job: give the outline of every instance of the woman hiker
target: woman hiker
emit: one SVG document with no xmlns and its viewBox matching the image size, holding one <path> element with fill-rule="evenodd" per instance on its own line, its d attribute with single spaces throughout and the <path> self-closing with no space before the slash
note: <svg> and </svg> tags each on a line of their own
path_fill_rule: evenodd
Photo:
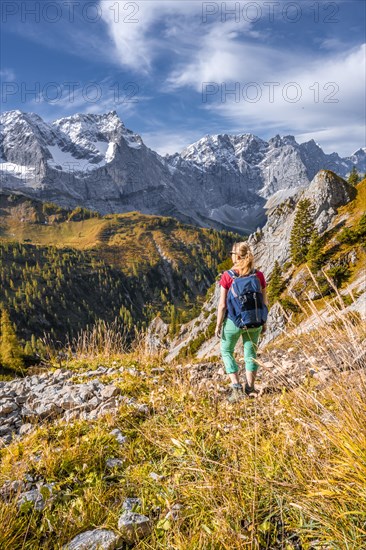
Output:
<svg viewBox="0 0 366 550">
<path fill-rule="evenodd" d="M 259 281 L 258 289 L 262 291 L 264 305 L 268 308 L 268 302 L 266 292 L 266 282 L 262 272 L 254 269 L 254 259 L 253 254 L 245 241 L 233 244 L 231 252 L 233 266 L 231 270 L 223 273 L 220 280 L 221 291 L 218 308 L 215 335 L 221 339 L 221 353 L 226 372 L 229 376 L 232 384 L 232 392 L 229 398 L 229 402 L 235 402 L 246 396 L 255 397 L 258 392 L 254 386 L 258 365 L 256 361 L 258 340 L 260 335 L 265 329 L 265 325 L 253 328 L 238 328 L 234 322 L 232 310 L 228 312 L 228 292 L 235 278 L 240 278 L 255 274 Z M 235 347 L 241 335 L 244 347 L 244 356 L 246 375 L 244 390 L 238 375 L 238 366 L 233 356 Z"/>
</svg>

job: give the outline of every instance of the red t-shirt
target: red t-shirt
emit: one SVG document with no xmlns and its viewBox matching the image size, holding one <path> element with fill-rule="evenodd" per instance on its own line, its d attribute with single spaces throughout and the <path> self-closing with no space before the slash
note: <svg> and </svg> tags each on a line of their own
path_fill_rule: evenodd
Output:
<svg viewBox="0 0 366 550">
<path fill-rule="evenodd" d="M 233 281 L 233 279 L 226 270 L 222 275 L 220 279 L 219 283 L 223 288 L 228 289 L 229 289 Z M 261 271 L 256 270 L 256 274 L 260 282 L 262 290 L 266 287 L 266 283 L 264 275 Z M 237 273 L 236 270 L 235 273 Z"/>
</svg>

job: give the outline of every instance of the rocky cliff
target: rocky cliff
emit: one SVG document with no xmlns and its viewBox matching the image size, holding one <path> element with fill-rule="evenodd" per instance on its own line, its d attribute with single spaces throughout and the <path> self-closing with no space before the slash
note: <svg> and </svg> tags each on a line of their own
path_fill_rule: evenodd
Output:
<svg viewBox="0 0 366 550">
<path fill-rule="evenodd" d="M 178 154 L 162 157 L 147 147 L 139 135 L 126 128 L 114 111 L 103 115 L 79 114 L 47 123 L 36 114 L 11 111 L 1 115 L 0 162 L 2 188 L 17 189 L 32 196 L 70 208 L 81 206 L 98 211 L 102 214 L 138 210 L 144 213 L 174 216 L 182 221 L 205 227 L 226 228 L 248 234 L 266 223 L 266 210 L 306 186 L 320 169 L 331 169 L 344 176 L 355 166 L 362 172 L 366 170 L 366 153 L 361 148 L 351 157 L 342 159 L 335 153 L 327 156 L 314 141 L 298 145 L 293 136 L 276 136 L 267 142 L 251 134 L 227 135 L 207 135 Z"/>
<path fill-rule="evenodd" d="M 250 235 L 248 240 L 255 254 L 256 266 L 264 272 L 268 281 L 276 259 L 282 267 L 290 258 L 290 237 L 295 215 L 296 205 L 303 198 L 310 198 L 315 208 L 314 220 L 320 234 L 333 229 L 339 225 L 339 208 L 352 202 L 355 198 L 357 190 L 331 171 L 323 170 L 316 174 L 309 186 L 300 190 L 280 204 L 269 210 L 267 222 L 263 228 Z M 167 345 L 168 354 L 166 358 L 168 362 L 183 355 L 189 355 L 193 353 L 197 358 L 206 358 L 220 355 L 219 342 L 213 335 L 219 292 L 219 287 L 217 282 L 212 289 L 208 298 L 202 309 L 200 315 L 189 323 L 182 326 L 176 338 Z M 284 311 L 280 304 L 276 303 L 270 310 L 267 333 L 261 339 L 262 346 L 274 339 L 283 332 L 293 313 Z M 365 290 L 361 287 L 364 283 L 364 277 L 360 272 L 360 277 L 356 276 L 352 284 L 357 297 L 356 301 L 350 306 L 350 310 L 358 311 L 362 318 L 366 319 Z M 300 270 L 296 275 L 293 267 L 287 270 L 286 279 L 286 286 L 293 292 L 301 279 L 305 286 L 303 290 L 310 291 L 310 287 L 307 276 Z M 312 322 L 305 321 L 299 330 L 310 330 L 315 327 L 318 320 L 314 318 Z M 345 259 L 342 255 L 335 260 L 331 260 L 329 265 L 343 264 Z M 355 252 L 350 261 L 357 265 L 358 256 Z M 327 308 L 324 312 L 324 319 L 330 316 L 330 312 Z M 299 299 L 307 298 L 301 292 L 297 294 Z"/>
</svg>

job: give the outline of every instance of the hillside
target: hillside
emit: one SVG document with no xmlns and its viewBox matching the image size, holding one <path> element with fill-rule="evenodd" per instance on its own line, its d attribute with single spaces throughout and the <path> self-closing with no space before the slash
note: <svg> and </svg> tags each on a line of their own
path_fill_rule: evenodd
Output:
<svg viewBox="0 0 366 550">
<path fill-rule="evenodd" d="M 366 370 L 365 215 L 366 179 L 353 187 L 331 172 L 321 170 L 308 189 L 272 208 L 266 226 L 249 238 L 269 267 L 269 289 L 272 303 L 267 332 L 260 341 L 258 384 L 259 397 L 229 404 L 226 399 L 230 388 L 219 357 L 218 339 L 213 337 L 219 285 L 211 284 L 220 269 L 231 267 L 227 248 L 238 236 L 190 227 L 169 218 L 157 218 L 136 213 L 103 217 L 87 211 L 68 211 L 42 203 L 10 194 L 2 198 L 3 278 L 10 311 L 23 320 L 23 334 L 31 321 L 39 327 L 45 318 L 56 331 L 67 325 L 112 319 L 116 310 L 105 308 L 106 302 L 117 308 L 126 326 L 162 310 L 150 323 L 144 339 L 140 333 L 128 347 L 119 326 L 99 325 L 84 330 L 74 347 L 50 345 L 47 360 L 17 378 L 6 376 L 0 383 L 0 522 L 0 548 L 15 550 L 111 550 L 115 549 L 234 550 L 359 550 L 365 547 L 365 430 Z M 304 261 L 292 262 L 290 242 L 299 205 L 311 193 L 317 232 L 312 233 L 312 252 Z M 279 264 L 281 284 L 273 293 L 274 258 L 264 253 L 272 241 Z M 165 275 L 167 283 L 165 297 L 154 290 Z M 19 225 L 23 224 L 22 242 L 12 242 Z M 179 298 L 189 320 L 178 319 Z M 196 296 L 209 286 L 202 308 Z M 70 248 L 61 236 L 80 244 Z M 87 320 L 79 316 L 88 312 L 96 316 Z M 45 245 L 58 237 L 60 246 Z M 152 301 L 146 304 L 142 298 L 150 293 Z"/>
<path fill-rule="evenodd" d="M 95 354 L 88 359 L 68 356 L 63 369 L 55 369 L 52 364 L 28 377 L 0 384 L 0 410 L 3 417 L 0 483 L 0 547 L 15 550 L 52 550 L 173 548 L 178 550 L 235 549 L 281 550 L 360 549 L 365 547 L 365 432 L 366 366 L 362 341 L 365 337 L 364 327 L 357 321 L 339 316 L 335 338 L 329 340 L 330 330 L 319 328 L 315 338 L 290 339 L 260 355 L 259 397 L 229 406 L 225 399 L 228 386 L 216 363 L 162 364 L 159 356 L 145 356 L 140 345 L 133 354 Z"/>
<path fill-rule="evenodd" d="M 321 171 L 314 179 L 310 187 L 304 193 L 286 200 L 269 211 L 267 224 L 259 231 L 250 236 L 249 240 L 255 253 L 256 265 L 264 271 L 269 282 L 269 293 L 271 293 L 271 276 L 275 260 L 279 262 L 281 288 L 272 301 L 268 322 L 268 328 L 261 345 L 267 344 L 284 333 L 291 333 L 295 338 L 301 331 L 310 332 L 334 316 L 334 310 L 347 307 L 347 313 L 356 312 L 362 320 L 366 320 L 366 290 L 365 272 L 366 250 L 366 183 L 365 179 L 352 188 L 343 180 L 331 172 Z M 213 338 L 219 289 L 216 283 L 210 289 L 198 317 L 181 326 L 177 335 L 169 340 L 167 326 L 158 325 L 159 336 L 154 338 L 154 326 L 151 327 L 151 340 L 165 347 L 168 353 L 167 361 L 177 357 L 191 356 L 201 358 L 219 357 L 220 353 L 217 339 Z M 319 228 L 319 240 L 316 255 L 312 261 L 306 261 L 294 266 L 290 258 L 290 238 L 297 205 L 304 195 L 311 197 L 316 209 L 314 219 Z M 224 269 L 231 267 L 230 262 Z"/>
<path fill-rule="evenodd" d="M 58 340 L 64 341 L 67 335 L 75 336 L 77 332 L 99 319 L 111 323 L 117 316 L 128 331 L 144 326 L 158 311 L 173 328 L 178 320 L 193 314 L 192 310 L 215 278 L 217 265 L 224 259 L 235 235 L 186 225 L 172 219 L 133 213 L 102 217 L 95 213 L 78 208 L 72 211 L 28 198 L 20 194 L 2 193 L 1 198 L 0 238 L 1 258 L 1 277 L 3 288 L 3 307 L 8 310 L 12 321 L 16 324 L 21 338 L 25 341 L 42 336 L 45 330 Z"/>
</svg>

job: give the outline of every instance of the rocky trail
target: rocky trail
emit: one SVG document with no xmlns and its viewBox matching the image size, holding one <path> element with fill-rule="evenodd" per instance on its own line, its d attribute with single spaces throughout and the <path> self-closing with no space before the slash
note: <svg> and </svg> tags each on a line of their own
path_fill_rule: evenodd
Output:
<svg viewBox="0 0 366 550">
<path fill-rule="evenodd" d="M 77 419 L 94 421 L 106 414 L 115 414 L 123 403 L 146 415 L 151 412 L 148 404 L 139 402 L 133 397 L 123 394 L 117 383 L 123 379 L 125 374 L 136 379 L 136 384 L 141 379 L 150 378 L 152 385 L 163 385 L 165 368 L 153 368 L 149 374 L 135 367 L 119 367 L 98 366 L 95 370 L 88 370 L 80 373 L 65 369 L 49 370 L 21 378 L 0 382 L 0 447 L 6 446 L 16 437 L 20 437 L 31 432 L 35 427 L 45 422 L 55 421 L 72 422 Z M 276 349 L 270 352 L 258 352 L 258 361 L 260 365 L 256 385 L 259 390 L 259 396 L 297 387 L 312 378 L 319 383 L 325 383 L 335 375 L 350 376 L 349 364 L 345 364 L 337 353 L 332 359 L 333 368 L 329 368 L 329 356 L 309 355 L 290 347 L 287 351 Z M 221 362 L 205 361 L 172 366 L 166 369 L 175 369 L 178 375 L 187 380 L 191 392 L 199 394 L 203 391 L 213 392 L 219 398 L 225 399 L 225 395 L 229 390 L 229 383 Z M 354 370 L 365 366 L 366 352 L 353 359 Z"/>
<path fill-rule="evenodd" d="M 41 425 L 62 423 L 71 424 L 77 420 L 86 420 L 92 424 L 105 415 L 117 416 L 119 407 L 123 404 L 134 409 L 137 414 L 147 418 L 155 414 L 153 394 L 160 391 L 175 378 L 184 384 L 187 391 L 198 400 L 209 394 L 212 402 L 220 403 L 223 407 L 237 407 L 226 402 L 226 395 L 229 390 L 229 384 L 220 362 L 198 362 L 190 364 L 151 368 L 148 373 L 136 366 L 124 367 L 115 361 L 110 368 L 100 364 L 96 369 L 79 372 L 66 369 L 48 370 L 10 381 L 0 381 L 0 440 L 2 448 L 14 441 L 18 441 Z M 346 386 L 360 384 L 360 376 L 364 377 L 366 353 L 354 358 L 352 371 L 336 353 L 332 359 L 335 368 L 329 368 L 329 355 L 323 357 L 319 354 L 311 356 L 295 348 L 277 349 L 259 353 L 258 358 L 260 365 L 257 382 L 257 387 L 260 391 L 256 401 L 260 404 L 265 397 L 273 395 L 273 404 L 278 401 L 277 397 L 285 388 L 289 390 L 301 386 L 310 391 L 315 387 L 320 390 L 336 379 L 343 379 Z M 65 550 L 99 549 L 108 550 L 122 547 L 124 543 L 132 544 L 148 535 L 153 527 L 154 519 L 142 513 L 143 507 L 140 499 L 135 497 L 124 500 L 118 520 L 118 531 L 102 528 L 90 529 L 81 533 L 64 546 Z M 5 481 L 0 490 L 0 498 L 6 502 L 15 502 L 20 511 L 32 506 L 35 511 L 41 512 L 58 497 L 57 485 L 30 471 L 16 481 Z M 143 380 L 149 384 L 151 389 L 150 397 L 144 403 L 124 393 L 118 384 L 127 377 L 137 385 Z M 111 456 L 105 461 L 106 475 L 112 474 L 123 467 L 123 459 Z M 118 429 L 112 429 L 109 433 L 121 448 L 128 443 L 128 437 Z M 320 420 L 329 425 L 334 421 L 331 414 Z M 239 411 L 250 416 L 252 407 L 247 405 Z M 43 451 L 37 451 L 32 459 L 36 462 L 41 460 Z M 179 510 L 171 509 L 167 514 L 179 516 Z"/>
</svg>

